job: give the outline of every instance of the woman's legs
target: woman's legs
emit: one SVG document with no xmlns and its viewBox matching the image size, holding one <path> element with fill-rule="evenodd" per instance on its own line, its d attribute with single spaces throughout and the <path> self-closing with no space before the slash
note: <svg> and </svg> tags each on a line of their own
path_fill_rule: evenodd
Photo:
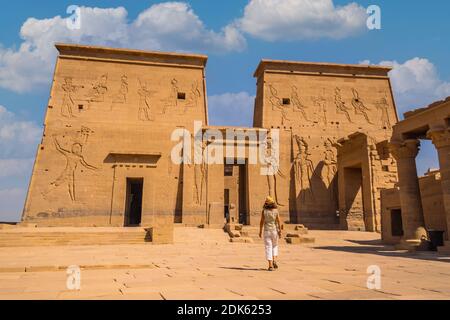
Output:
<svg viewBox="0 0 450 320">
<path fill-rule="evenodd" d="M 271 232 L 267 231 L 265 231 L 264 234 L 264 238 L 265 248 L 266 258 L 269 264 L 269 269 L 272 268 L 273 268 L 273 250 L 272 237 Z"/>
<path fill-rule="evenodd" d="M 264 239 L 266 255 L 269 264 L 269 268 L 274 268 L 275 262 L 276 264 L 275 260 L 278 256 L 278 235 L 276 231 L 265 231 L 264 235 Z"/>
<path fill-rule="evenodd" d="M 277 233 L 275 230 L 273 233 L 272 244 L 273 261 L 273 265 L 275 268 L 279 268 L 278 267 L 276 263 L 276 260 L 278 256 L 279 251 L 278 242 L 279 238 Z"/>
</svg>

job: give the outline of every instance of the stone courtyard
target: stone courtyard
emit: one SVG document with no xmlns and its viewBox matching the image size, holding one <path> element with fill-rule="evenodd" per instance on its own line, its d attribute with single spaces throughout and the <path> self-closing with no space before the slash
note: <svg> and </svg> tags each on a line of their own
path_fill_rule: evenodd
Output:
<svg viewBox="0 0 450 320">
<path fill-rule="evenodd" d="M 400 300 L 407 299 L 450 299 L 450 258 L 434 252 L 417 252 L 395 251 L 393 246 L 383 245 L 378 233 L 343 231 L 310 231 L 310 235 L 316 238 L 316 243 L 301 246 L 281 244 L 280 270 L 273 272 L 266 272 L 263 243 L 230 243 L 228 235 L 221 230 L 175 227 L 174 244 L 164 245 L 145 244 L 100 246 L 60 246 L 24 248 L 0 248 L 0 299 L 135 299 L 166 300 L 185 299 L 195 300 L 216 299 L 376 299 Z M 68 291 L 66 268 L 77 264 L 81 269 L 81 291 Z M 381 290 L 368 290 L 366 284 L 368 277 L 367 268 L 372 265 L 381 267 Z"/>
</svg>

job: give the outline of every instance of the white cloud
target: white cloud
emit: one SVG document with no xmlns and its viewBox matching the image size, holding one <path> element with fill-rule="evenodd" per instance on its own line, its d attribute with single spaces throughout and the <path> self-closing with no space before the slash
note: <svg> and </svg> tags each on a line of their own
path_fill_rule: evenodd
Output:
<svg viewBox="0 0 450 320">
<path fill-rule="evenodd" d="M 236 22 L 241 30 L 257 38 L 269 41 L 283 40 L 290 41 L 317 38 L 326 38 L 339 39 L 354 35 L 363 31 L 366 27 L 367 14 L 365 9 L 354 2 L 344 6 L 335 6 L 332 0 L 251 0 L 249 4 L 245 8 L 243 17 Z"/>
<path fill-rule="evenodd" d="M 17 115 L 9 111 L 4 107 L 0 105 L 0 220 L 7 221 L 17 221 L 22 210 L 29 178 L 31 173 L 35 155 L 42 133 L 42 128 L 38 127 L 35 123 L 18 119 Z"/>
<path fill-rule="evenodd" d="M 188 51 L 203 51 L 222 52 L 243 50 L 247 42 L 237 29 L 230 25 L 219 32 L 215 32 L 206 28 L 201 20 L 187 4 L 182 2 L 167 2 L 154 5 L 139 14 L 135 21 L 128 22 L 126 9 L 122 7 L 105 9 L 85 7 L 81 7 L 81 30 L 72 30 L 67 27 L 67 19 L 60 16 L 47 19 L 41 19 L 29 18 L 22 26 L 20 34 L 23 41 L 18 49 L 0 47 L 0 86 L 17 92 L 25 92 L 49 83 L 56 55 L 55 42 L 77 43 L 118 47 L 126 47 L 153 50 Z"/>
<path fill-rule="evenodd" d="M 394 61 L 382 61 L 378 64 L 393 67 L 393 69 L 390 73 L 391 80 L 399 113 L 403 113 L 410 110 L 426 106 L 433 102 L 444 98 L 450 95 L 450 83 L 441 79 L 434 64 L 427 59 L 416 57 L 401 63 Z M 371 63 L 367 60 L 360 63 L 367 64 Z"/>
<path fill-rule="evenodd" d="M 168 2 L 155 5 L 139 14 L 136 20 L 130 25 L 130 33 L 131 43 L 138 48 L 148 48 L 166 50 L 199 51 L 239 51 L 245 48 L 246 41 L 236 28 L 229 26 L 225 27 L 221 32 L 217 33 L 206 28 L 203 23 L 190 7 L 186 3 L 178 2 Z"/>
<path fill-rule="evenodd" d="M 9 111 L 4 107 L 0 105 L 0 159 L 23 158 L 28 158 L 33 155 L 34 155 L 42 133 L 42 129 L 32 122 L 18 120 L 16 115 Z"/>
<path fill-rule="evenodd" d="M 235 126 L 252 126 L 253 122 L 253 117 L 255 96 L 253 96 L 246 92 L 241 92 L 237 93 L 226 93 L 218 95 L 213 95 L 208 97 L 208 106 L 210 117 L 210 125 Z"/>
</svg>

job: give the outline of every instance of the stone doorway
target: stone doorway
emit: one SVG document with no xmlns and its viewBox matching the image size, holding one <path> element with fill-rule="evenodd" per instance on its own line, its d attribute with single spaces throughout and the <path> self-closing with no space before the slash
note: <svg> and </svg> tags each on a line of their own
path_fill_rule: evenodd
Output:
<svg viewBox="0 0 450 320">
<path fill-rule="evenodd" d="M 142 219 L 142 208 L 143 194 L 143 190 L 144 178 L 127 178 L 127 188 L 126 201 L 125 224 L 124 222 L 125 227 L 135 227 L 140 226 Z"/>
<path fill-rule="evenodd" d="M 353 167 L 344 169 L 345 191 L 345 201 L 346 223 L 346 229 L 350 230 L 361 231 L 366 231 L 366 226 L 365 219 L 366 219 L 364 203 L 363 176 L 361 167 Z"/>
<path fill-rule="evenodd" d="M 233 164 L 231 165 L 225 165 L 224 180 L 224 199 L 225 215 L 228 222 L 234 223 L 238 223 L 246 225 L 250 224 L 248 205 L 248 172 L 246 164 Z"/>
<path fill-rule="evenodd" d="M 401 209 L 394 209 L 392 210 L 391 211 L 391 235 L 397 237 L 402 237 L 404 234 L 403 227 L 402 214 Z"/>
</svg>

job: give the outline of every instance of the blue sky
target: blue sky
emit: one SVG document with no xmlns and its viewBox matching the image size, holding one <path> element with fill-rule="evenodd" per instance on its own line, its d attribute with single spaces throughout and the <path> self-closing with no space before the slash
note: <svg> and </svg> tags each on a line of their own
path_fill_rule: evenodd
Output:
<svg viewBox="0 0 450 320">
<path fill-rule="evenodd" d="M 40 1 L 38 6 L 36 2 L 16 0 L 2 3 L 0 20 L 0 220 L 17 219 L 22 208 L 47 102 L 55 53 L 52 47 L 53 41 L 78 42 L 155 50 L 200 52 L 208 54 L 207 81 L 212 125 L 251 125 L 255 80 L 251 77 L 261 58 L 349 63 L 371 62 L 391 65 L 395 68 L 391 75 L 399 114 L 450 95 L 450 47 L 448 41 L 450 2 L 445 0 L 424 1 L 388 0 L 357 1 L 335 0 L 251 0 L 217 1 L 195 0 L 180 2 L 149 1 Z M 69 33 L 63 25 L 67 7 L 72 4 L 87 7 L 82 13 L 82 29 L 76 34 Z M 365 25 L 365 9 L 370 5 L 379 5 L 382 15 L 382 30 L 369 31 Z M 424 143 L 418 162 L 419 172 L 438 166 L 434 149 L 429 143 Z M 95 7 L 112 10 L 95 11 Z"/>
</svg>

